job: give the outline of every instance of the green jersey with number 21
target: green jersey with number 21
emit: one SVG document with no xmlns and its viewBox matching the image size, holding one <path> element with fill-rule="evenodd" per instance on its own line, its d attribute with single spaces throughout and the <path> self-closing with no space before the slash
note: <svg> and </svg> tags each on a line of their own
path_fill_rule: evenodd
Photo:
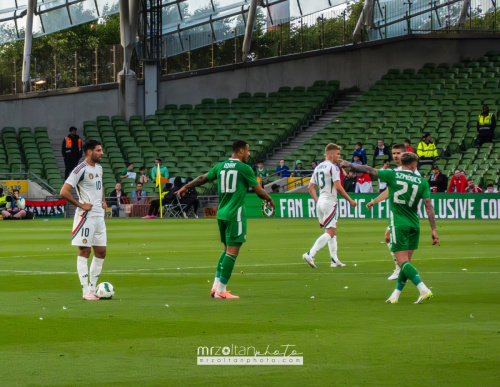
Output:
<svg viewBox="0 0 500 387">
<path fill-rule="evenodd" d="M 398 171 L 388 170 L 379 170 L 378 174 L 380 181 L 386 182 L 388 185 L 391 216 L 394 220 L 394 227 L 407 226 L 419 228 L 419 220 L 417 215 L 420 199 L 430 198 L 430 189 L 427 181 L 423 178 L 418 176 L 407 170 Z"/>
<path fill-rule="evenodd" d="M 245 205 L 245 198 L 248 187 L 254 187 L 258 182 L 251 167 L 243 163 L 237 159 L 230 159 L 213 167 L 206 175 L 209 181 L 218 180 L 219 205 L 217 213 L 217 219 L 228 221 L 241 221 L 241 219 L 246 217 Z"/>
</svg>

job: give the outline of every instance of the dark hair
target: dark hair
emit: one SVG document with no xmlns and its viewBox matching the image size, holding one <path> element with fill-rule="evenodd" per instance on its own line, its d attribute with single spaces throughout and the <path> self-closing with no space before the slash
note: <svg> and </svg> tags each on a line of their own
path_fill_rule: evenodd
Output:
<svg viewBox="0 0 500 387">
<path fill-rule="evenodd" d="M 355 154 L 354 153 L 353 158 L 356 157 L 360 158 L 360 155 L 359 154 Z"/>
<path fill-rule="evenodd" d="M 458 168 L 455 168 L 454 171 L 455 172 L 458 170 L 460 172 L 462 171 Z"/>
<path fill-rule="evenodd" d="M 73 130 L 77 131 L 77 128 L 73 126 L 69 128 L 69 132 L 73 131 Z"/>
<path fill-rule="evenodd" d="M 493 188 L 495 186 L 493 184 L 489 184 L 488 183 L 487 188 L 491 188 L 489 187 Z"/>
<path fill-rule="evenodd" d="M 414 162 L 417 162 L 419 158 L 418 157 L 415 153 L 411 152 L 404 152 L 401 157 L 401 161 L 402 165 L 407 166 L 408 166 Z"/>
<path fill-rule="evenodd" d="M 382 138 L 380 138 L 376 141 L 383 141 L 385 144 L 385 140 Z"/>
<path fill-rule="evenodd" d="M 158 160 L 159 162 L 163 162 L 162 161 L 160 158 L 156 158 L 155 161 Z"/>
<path fill-rule="evenodd" d="M 360 142 L 358 142 L 354 145 L 358 145 L 362 147 L 362 143 Z"/>
<path fill-rule="evenodd" d="M 409 139 L 405 139 L 404 142 L 406 142 L 410 144 L 411 144 L 411 140 Z"/>
<path fill-rule="evenodd" d="M 133 165 L 133 163 L 129 162 L 126 164 L 127 168 L 131 165 Z"/>
<path fill-rule="evenodd" d="M 276 190 L 274 189 L 279 188 L 279 185 L 277 184 L 273 184 L 271 187 L 272 190 Z"/>
<path fill-rule="evenodd" d="M 244 148 L 249 144 L 245 141 L 241 140 L 237 140 L 233 143 L 232 147 L 233 153 L 237 152 L 238 151 L 242 148 Z"/>
<path fill-rule="evenodd" d="M 439 166 L 437 165 L 433 165 L 431 168 L 431 170 L 437 169 L 438 170 L 439 170 Z"/>
<path fill-rule="evenodd" d="M 96 146 L 102 145 L 100 141 L 91 139 L 88 139 L 83 146 L 83 152 L 86 156 L 86 152 L 89 150 L 94 150 Z"/>
<path fill-rule="evenodd" d="M 384 164 L 388 162 L 390 163 L 390 160 L 389 159 L 385 159 L 383 162 Z"/>
<path fill-rule="evenodd" d="M 397 143 L 392 146 L 392 149 L 399 149 L 403 151 L 403 153 L 406 149 L 405 145 L 400 143 Z"/>
<path fill-rule="evenodd" d="M 175 177 L 174 182 L 174 187 L 182 187 L 183 183 L 182 185 L 182 178 L 180 176 L 176 176 L 178 177 Z"/>
<path fill-rule="evenodd" d="M 18 189 L 15 189 L 11 192 L 15 193 L 16 191 L 19 195 L 20 191 Z"/>
<path fill-rule="evenodd" d="M 0 196 L 3 195 L 3 189 L 4 188 L 0 187 Z"/>
<path fill-rule="evenodd" d="M 145 170 L 145 168 L 146 167 L 142 166 L 138 169 L 141 171 L 141 170 Z"/>
<path fill-rule="evenodd" d="M 422 140 L 426 138 L 431 136 L 431 134 L 429 133 L 425 133 L 422 138 Z"/>
<path fill-rule="evenodd" d="M 168 190 L 172 189 L 173 185 L 172 183 L 166 183 L 164 187 L 164 190 Z"/>
<path fill-rule="evenodd" d="M 136 185 L 139 185 L 139 183 L 142 187 L 143 183 L 141 182 L 137 182 Z"/>
</svg>

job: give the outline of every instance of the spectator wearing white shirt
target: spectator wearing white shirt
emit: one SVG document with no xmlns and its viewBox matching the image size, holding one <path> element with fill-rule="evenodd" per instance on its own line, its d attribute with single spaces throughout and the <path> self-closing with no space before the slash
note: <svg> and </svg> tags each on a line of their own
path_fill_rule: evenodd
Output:
<svg viewBox="0 0 500 387">
<path fill-rule="evenodd" d="M 358 172 L 357 175 L 356 185 L 355 189 L 355 193 L 373 193 L 373 189 L 371 177 L 367 174 L 361 173 L 363 172 Z"/>
<path fill-rule="evenodd" d="M 387 188 L 387 183 L 383 182 L 382 183 L 379 179 L 379 192 L 382 192 L 386 190 Z M 381 169 L 384 170 L 386 169 L 390 169 L 390 160 L 385 160 Z"/>
</svg>

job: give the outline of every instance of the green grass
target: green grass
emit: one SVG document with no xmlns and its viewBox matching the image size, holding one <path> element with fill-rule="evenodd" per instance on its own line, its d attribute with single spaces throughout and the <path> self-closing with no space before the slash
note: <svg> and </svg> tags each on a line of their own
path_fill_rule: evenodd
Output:
<svg viewBox="0 0 500 387">
<path fill-rule="evenodd" d="M 429 303 L 414 306 L 418 293 L 411 282 L 407 285 L 398 304 L 389 305 L 384 302 L 396 284 L 386 279 L 394 267 L 383 240 L 386 221 L 339 220 L 339 257 L 348 267 L 331 269 L 326 248 L 317 255 L 318 269 L 313 271 L 302 260 L 301 255 L 308 250 L 321 231 L 314 220 L 249 220 L 248 242 L 243 246 L 228 288 L 241 297 L 237 300 L 215 300 L 209 296 L 215 265 L 221 251 L 215 220 L 172 220 L 110 219 L 108 224 L 108 254 L 100 280 L 112 282 L 117 292 L 112 301 L 83 302 L 76 272 L 76 249 L 70 245 L 71 220 L 2 222 L 3 241 L 0 256 L 1 306 L 0 313 L 0 386 L 86 386 L 97 383 L 112 386 L 140 385 L 145 386 L 223 385 L 227 386 L 304 385 L 402 385 L 495 386 L 500 381 L 500 297 L 499 224 L 493 221 L 442 221 L 437 224 L 443 246 L 431 247 L 429 224 L 422 223 L 421 249 L 414 255 L 413 262 L 425 282 L 436 295 Z M 196 366 L 197 347 L 225 346 L 232 344 L 266 350 L 293 343 L 304 358 L 304 366 Z"/>
</svg>

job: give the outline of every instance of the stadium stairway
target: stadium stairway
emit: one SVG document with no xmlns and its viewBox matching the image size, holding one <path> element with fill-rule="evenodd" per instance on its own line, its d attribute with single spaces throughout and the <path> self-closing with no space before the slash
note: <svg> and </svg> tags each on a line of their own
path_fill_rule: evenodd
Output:
<svg viewBox="0 0 500 387">
<path fill-rule="evenodd" d="M 324 127 L 333 120 L 360 97 L 364 94 L 362 93 L 351 93 L 335 100 L 334 104 L 328 106 L 328 109 L 324 110 L 322 115 L 318 116 L 314 123 L 301 132 L 297 134 L 286 143 L 282 145 L 281 149 L 274 153 L 264 161 L 264 166 L 273 171 L 278 166 L 281 159 L 284 159 L 287 164 L 292 170 L 296 159 L 291 158 L 290 154 L 297 149 Z M 308 169 L 311 160 L 307 159 L 308 160 L 300 160 L 304 162 L 303 168 Z M 325 145 L 329 140 L 330 139 L 325 139 Z"/>
</svg>

